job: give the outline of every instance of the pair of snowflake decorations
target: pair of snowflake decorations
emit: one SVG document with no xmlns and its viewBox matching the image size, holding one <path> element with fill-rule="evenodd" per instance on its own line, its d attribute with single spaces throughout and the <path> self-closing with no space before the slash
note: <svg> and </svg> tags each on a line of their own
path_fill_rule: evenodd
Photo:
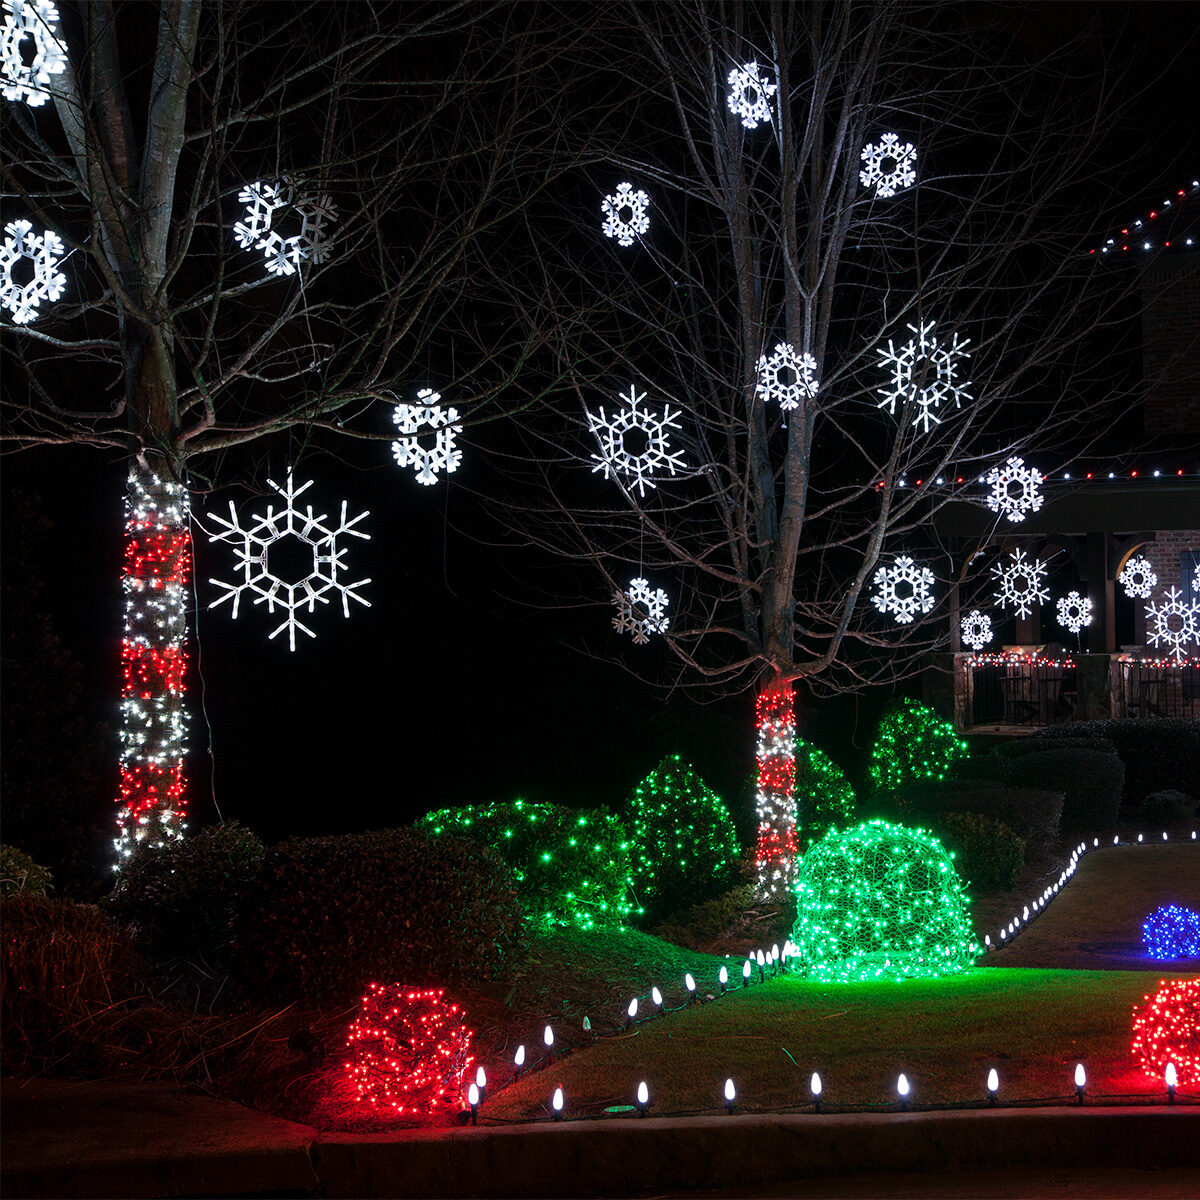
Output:
<svg viewBox="0 0 1200 1200">
<path fill-rule="evenodd" d="M 24 101 L 31 107 L 41 107 L 51 95 L 47 90 L 53 76 L 64 72 L 67 62 L 66 48 L 57 35 L 59 15 L 56 5 L 48 0 L 3 0 L 3 18 L 0 24 L 0 86 L 6 99 L 14 101 Z"/>
<path fill-rule="evenodd" d="M 619 397 L 626 403 L 609 417 L 602 405 L 596 414 L 587 411 L 588 426 L 598 442 L 600 453 L 590 455 L 596 464 L 591 470 L 604 472 L 605 479 L 623 477 L 631 480 L 630 485 L 644 498 L 646 488 L 657 487 L 652 475 L 665 469 L 672 475 L 684 466 L 682 451 L 671 450 L 668 429 L 682 430 L 676 419 L 680 414 L 664 405 L 661 415 L 640 406 L 647 396 L 631 384 L 628 395 Z"/>
<path fill-rule="evenodd" d="M 897 403 L 917 406 L 912 424 L 929 433 L 932 424 L 942 422 L 938 413 L 944 401 L 959 408 L 963 399 L 971 400 L 970 382 L 957 378 L 959 360 L 970 358 L 964 348 L 971 339 L 960 340 L 956 331 L 948 344 L 935 334 L 935 322 L 931 320 L 918 326 L 907 325 L 914 337 L 897 348 L 890 338 L 886 349 L 879 347 L 880 365 L 891 373 L 891 381 L 889 387 L 877 389 L 883 398 L 877 405 L 895 416 Z"/>
<path fill-rule="evenodd" d="M 619 633 L 631 633 L 635 644 L 647 644 L 651 634 L 665 632 L 669 624 L 669 619 L 665 614 L 670 600 L 662 589 L 651 589 L 647 579 L 640 577 L 632 579 L 627 590 L 614 592 L 614 602 L 618 611 L 612 621 L 613 628 Z"/>
<path fill-rule="evenodd" d="M 777 91 L 777 85 L 762 74 L 756 60 L 731 70 L 728 79 L 729 89 L 727 100 L 730 111 L 741 119 L 743 125 L 746 129 L 755 130 L 760 123 L 767 123 L 771 120 L 770 101 Z"/>
<path fill-rule="evenodd" d="M 1135 555 L 1128 559 L 1117 577 L 1127 597 L 1148 599 L 1159 580 L 1150 561 L 1143 556 Z"/>
<path fill-rule="evenodd" d="M 1093 606 L 1090 598 L 1085 597 L 1073 590 L 1056 602 L 1058 624 L 1073 633 L 1077 634 L 1091 623 Z"/>
<path fill-rule="evenodd" d="M 229 519 L 212 518 L 226 529 L 210 536 L 210 541 L 231 542 L 242 577 L 234 584 L 209 579 L 226 593 L 210 604 L 211 608 L 231 599 L 232 617 L 236 620 L 242 595 L 251 595 L 255 604 L 264 604 L 272 615 L 277 608 L 286 614 L 282 623 L 268 636 L 272 638 L 287 629 L 290 649 L 294 651 L 296 630 L 316 636 L 297 616 L 305 609 L 314 613 L 317 603 L 329 604 L 329 592 L 341 597 L 344 616 L 348 618 L 350 599 L 369 607 L 370 603 L 356 591 L 372 581 L 368 578 L 347 584 L 338 574 L 344 571 L 347 550 L 337 543 L 345 535 L 369 540 L 370 535 L 353 527 L 370 514 L 366 511 L 348 520 L 346 500 L 342 502 L 340 520 L 334 525 L 324 514 L 315 516 L 311 505 L 301 513 L 296 500 L 313 484 L 311 480 L 296 488 L 291 470 L 283 487 L 268 479 L 269 485 L 285 499 L 285 506 L 277 512 L 269 503 L 265 516 L 252 517 L 244 528 L 232 500 Z"/>
<path fill-rule="evenodd" d="M 1152 603 L 1146 606 L 1147 635 L 1151 645 L 1167 647 L 1169 656 L 1181 659 L 1187 657 L 1184 647 L 1192 643 L 1200 642 L 1200 602 L 1188 602 L 1183 599 L 1183 594 L 1176 586 L 1166 590 L 1166 600 L 1162 603 Z M 1200 567 L 1196 582 L 1200 583 Z"/>
<path fill-rule="evenodd" d="M 984 480 L 990 490 L 986 502 L 989 509 L 1015 523 L 1023 521 L 1027 513 L 1036 512 L 1043 506 L 1044 498 L 1039 490 L 1044 478 L 1036 469 L 1026 466 L 1022 458 L 1013 455 L 1002 465 L 991 468 Z"/>
<path fill-rule="evenodd" d="M 427 387 L 417 392 L 418 404 L 398 403 L 394 409 L 393 419 L 401 435 L 392 445 L 392 452 L 399 467 L 413 466 L 418 483 L 431 486 L 437 482 L 439 472 L 453 473 L 460 466 L 463 452 L 456 446 L 456 437 L 461 428 L 457 423 L 459 413 L 453 406 L 441 407 L 440 394 Z M 420 439 L 424 435 L 428 441 L 430 432 L 433 436 L 433 445 L 422 445 Z"/>
<path fill-rule="evenodd" d="M 961 619 L 960 626 L 962 641 L 972 649 L 977 652 L 992 641 L 993 633 L 991 620 L 988 615 L 976 609 L 972 609 Z"/>
<path fill-rule="evenodd" d="M 918 567 L 910 556 L 902 555 L 895 559 L 893 565 L 880 567 L 875 573 L 872 581 L 878 590 L 871 598 L 876 608 L 885 615 L 890 613 L 898 624 L 910 624 L 916 615 L 928 613 L 935 603 L 931 590 L 935 582 L 932 570 L 923 566 Z"/>
<path fill-rule="evenodd" d="M 1038 559 L 1028 559 L 1022 549 L 1016 549 L 1007 563 L 994 565 L 990 570 L 1000 584 L 994 598 L 1001 608 L 1013 608 L 1019 617 L 1028 617 L 1034 606 L 1041 601 L 1049 599 L 1049 591 L 1043 586 L 1047 572 L 1047 564 Z"/>
<path fill-rule="evenodd" d="M 60 238 L 50 230 L 37 235 L 28 220 L 16 220 L 5 225 L 5 237 L 0 249 L 0 306 L 8 310 L 15 324 L 27 324 L 39 315 L 37 311 L 42 301 L 51 303 L 57 300 L 65 287 L 66 278 L 58 269 L 64 247 Z"/>
<path fill-rule="evenodd" d="M 605 196 L 602 202 L 602 212 L 605 218 L 602 229 L 605 236 L 616 239 L 620 246 L 627 247 L 632 245 L 636 237 L 647 233 L 650 224 L 647 212 L 649 201 L 647 193 L 640 189 L 635 191 L 632 184 L 624 182 L 619 184 L 616 193 Z"/>
<path fill-rule="evenodd" d="M 813 356 L 807 353 L 800 354 L 789 343 L 779 343 L 771 355 L 760 357 L 758 364 L 758 378 L 757 395 L 764 402 L 773 400 L 778 402 L 782 411 L 795 410 L 802 399 L 814 397 L 818 390 L 818 382 L 816 377 L 817 365 Z"/>
<path fill-rule="evenodd" d="M 864 187 L 873 188 L 879 198 L 889 198 L 913 185 L 916 180 L 916 149 L 911 143 L 901 143 L 897 135 L 889 132 L 883 135 L 878 144 L 869 143 L 862 149 L 860 157 L 864 165 L 860 171 L 860 181 Z"/>
<path fill-rule="evenodd" d="M 289 179 L 285 177 L 275 182 L 256 182 L 241 189 L 238 198 L 246 207 L 243 219 L 234 225 L 233 232 L 241 248 L 262 250 L 268 273 L 280 276 L 293 275 L 304 261 L 323 263 L 330 254 L 330 227 L 336 218 L 336 212 L 329 195 L 309 196 L 298 192 Z"/>
</svg>

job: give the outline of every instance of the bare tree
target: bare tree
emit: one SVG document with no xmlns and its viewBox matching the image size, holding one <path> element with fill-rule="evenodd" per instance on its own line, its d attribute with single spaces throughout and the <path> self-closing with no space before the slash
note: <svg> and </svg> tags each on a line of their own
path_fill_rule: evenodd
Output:
<svg viewBox="0 0 1200 1200">
<path fill-rule="evenodd" d="M 10 450 L 83 443 L 129 458 L 119 852 L 180 835 L 185 803 L 187 591 L 191 559 L 189 492 L 211 486 L 231 449 L 288 431 L 382 441 L 394 436 L 379 408 L 395 388 L 428 380 L 454 329 L 476 324 L 471 278 L 480 240 L 504 237 L 527 202 L 569 165 L 556 148 L 558 105 L 569 91 L 557 73 L 554 37 L 539 25 L 541 9 L 455 0 L 397 5 L 171 0 L 135 4 L 82 0 L 59 13 L 43 0 L 13 0 L 15 59 L 10 60 L 3 114 L 5 214 L 29 225 L 8 228 L 13 288 L 25 288 L 45 229 L 64 243 L 58 301 L 5 314 L 4 434 Z M 496 399 L 542 336 L 532 326 L 456 356 L 455 399 L 465 427 L 497 416 Z"/>
<path fill-rule="evenodd" d="M 951 499 L 980 498 L 979 476 L 1012 457 L 1083 449 L 1098 427 L 1087 400 L 1100 376 L 1095 344 L 1121 317 L 1113 286 L 1095 287 L 1085 239 L 1106 201 L 1098 169 L 1110 80 L 1080 78 L 1073 59 L 1022 59 L 1005 29 L 963 24 L 988 15 L 945 5 L 692 2 L 619 5 L 607 32 L 608 59 L 638 85 L 606 166 L 593 172 L 596 208 L 544 214 L 544 250 L 525 272 L 509 271 L 514 300 L 527 311 L 553 310 L 559 319 L 552 363 L 575 396 L 525 423 L 523 444 L 511 454 L 505 523 L 526 541 L 597 570 L 617 625 L 641 639 L 660 631 L 674 659 L 674 684 L 758 690 L 758 869 L 763 892 L 791 884 L 796 850 L 793 688 L 799 681 L 818 696 L 905 677 L 946 637 L 946 587 L 965 578 L 967 563 L 935 544 L 931 516 Z M 610 195 L 626 245 L 601 237 L 599 197 Z M 639 229 L 644 190 L 649 229 Z"/>
</svg>

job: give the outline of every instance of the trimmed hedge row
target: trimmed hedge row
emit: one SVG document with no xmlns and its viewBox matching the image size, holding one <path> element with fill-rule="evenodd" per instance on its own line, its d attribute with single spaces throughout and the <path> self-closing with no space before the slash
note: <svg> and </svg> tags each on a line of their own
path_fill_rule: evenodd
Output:
<svg viewBox="0 0 1200 1200">
<path fill-rule="evenodd" d="M 1005 779 L 1016 786 L 1036 786 L 1061 792 L 1063 796 L 1062 831 L 1068 834 L 1112 831 L 1116 825 L 1126 771 L 1120 758 L 1113 754 L 1084 749 L 1063 748 L 1028 754 L 1015 758 L 1008 764 Z"/>
<path fill-rule="evenodd" d="M 902 819 L 937 821 L 947 813 L 967 812 L 1001 822 L 1024 841 L 1034 838 L 1050 839 L 1058 835 L 1063 815 L 1064 797 L 1061 791 L 1038 788 L 1009 787 L 997 780 L 931 780 L 896 790 L 890 798 Z"/>
</svg>

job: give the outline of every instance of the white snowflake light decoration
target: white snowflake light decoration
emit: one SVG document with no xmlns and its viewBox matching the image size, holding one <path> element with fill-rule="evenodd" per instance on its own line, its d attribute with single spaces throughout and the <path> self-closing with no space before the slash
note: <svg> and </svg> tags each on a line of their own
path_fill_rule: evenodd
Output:
<svg viewBox="0 0 1200 1200">
<path fill-rule="evenodd" d="M 616 193 L 605 196 L 602 202 L 602 211 L 605 218 L 602 228 L 604 234 L 610 238 L 615 238 L 620 246 L 627 247 L 633 244 L 635 237 L 647 233 L 650 224 L 647 212 L 649 201 L 647 193 L 640 189 L 635 191 L 629 182 L 619 184 Z"/>
<path fill-rule="evenodd" d="M 28 220 L 16 220 L 5 225 L 5 237 L 0 249 L 0 306 L 9 310 L 15 324 L 26 324 L 33 320 L 42 301 L 50 303 L 57 300 L 65 287 L 66 278 L 57 268 L 64 249 L 61 239 L 50 230 L 37 235 Z M 23 283 L 17 279 L 18 263 L 28 262 L 29 279 Z"/>
<path fill-rule="evenodd" d="M 910 624 L 916 615 L 929 612 L 935 603 L 931 590 L 935 577 L 929 568 L 916 565 L 911 557 L 902 555 L 896 558 L 893 565 L 880 567 L 873 576 L 873 583 L 879 589 L 871 598 L 876 608 L 883 614 L 891 613 L 899 624 Z"/>
<path fill-rule="evenodd" d="M 860 181 L 864 187 L 874 187 L 879 198 L 889 198 L 899 191 L 907 189 L 915 183 L 916 149 L 911 143 L 901 143 L 897 135 L 893 133 L 885 133 L 878 144 L 869 143 L 861 150 L 861 158 L 864 166 L 860 171 Z"/>
<path fill-rule="evenodd" d="M 935 322 L 929 320 L 919 327 L 907 325 L 914 337 L 897 349 L 890 338 L 886 349 L 879 347 L 880 365 L 890 371 L 892 378 L 890 387 L 877 389 L 883 398 L 877 405 L 895 416 L 897 404 L 913 403 L 918 407 L 912 423 L 928 434 L 932 423 L 940 423 L 941 419 L 936 413 L 945 401 L 960 407 L 963 399 L 973 399 L 966 389 L 971 383 L 957 379 L 958 360 L 970 357 L 964 349 L 971 339 L 960 340 L 956 331 L 948 345 L 935 335 Z"/>
<path fill-rule="evenodd" d="M 1147 632 L 1150 643 L 1155 646 L 1163 645 L 1169 648 L 1169 654 L 1179 659 L 1186 657 L 1184 647 L 1190 643 L 1200 641 L 1200 602 L 1184 602 L 1180 589 L 1172 587 L 1166 590 L 1166 603 L 1146 605 L 1145 612 L 1148 628 Z"/>
<path fill-rule="evenodd" d="M 256 182 L 243 188 L 237 197 L 246 207 L 244 218 L 233 226 L 234 235 L 240 247 L 262 249 L 268 272 L 280 276 L 294 274 L 301 263 L 309 260 L 319 264 L 328 258 L 330 251 L 329 227 L 336 219 L 336 211 L 328 195 L 312 197 L 299 194 L 286 177 L 276 182 Z M 286 236 L 279 231 L 281 223 L 287 216 L 300 221 L 299 231 Z"/>
<path fill-rule="evenodd" d="M 1057 617 L 1059 625 L 1077 635 L 1083 627 L 1090 625 L 1092 617 L 1092 600 L 1073 590 L 1057 601 Z"/>
<path fill-rule="evenodd" d="M 344 616 L 348 618 L 350 599 L 369 607 L 370 603 L 356 591 L 372 581 L 368 578 L 347 584 L 340 577 L 348 551 L 338 545 L 338 538 L 347 535 L 369 540 L 370 535 L 353 528 L 370 513 L 366 512 L 347 520 L 347 501 L 342 501 L 340 522 L 333 526 L 324 514 L 315 516 L 311 504 L 301 513 L 296 500 L 313 484 L 311 480 L 296 488 L 290 469 L 285 486 L 267 481 L 285 500 L 285 507 L 277 513 L 269 503 L 265 516 L 252 517 L 244 528 L 231 500 L 229 520 L 214 515 L 212 519 L 226 529 L 210 535 L 210 541 L 231 542 L 243 578 L 234 584 L 209 579 L 226 593 L 210 604 L 210 609 L 232 598 L 232 617 L 236 619 L 242 594 L 250 594 L 256 604 L 265 604 L 272 615 L 278 606 L 287 616 L 268 637 L 273 638 L 287 628 L 290 648 L 294 653 L 297 628 L 312 637 L 316 635 L 297 618 L 303 608 L 314 613 L 317 603 L 329 604 L 328 592 L 341 597 Z M 288 563 L 284 557 L 290 553 L 295 561 Z"/>
<path fill-rule="evenodd" d="M 730 111 L 740 117 L 745 128 L 753 130 L 761 123 L 770 122 L 770 107 L 768 102 L 777 91 L 777 85 L 762 76 L 757 62 L 751 62 L 730 71 L 728 81 L 730 90 L 727 98 Z"/>
<path fill-rule="evenodd" d="M 962 641 L 974 651 L 978 651 L 991 642 L 993 637 L 993 632 L 990 616 L 976 609 L 972 609 L 961 620 L 960 625 Z"/>
<path fill-rule="evenodd" d="M 665 404 L 661 416 L 639 407 L 647 393 L 638 393 L 635 386 L 630 385 L 628 396 L 620 396 L 627 404 L 608 418 L 602 405 L 597 414 L 587 413 L 590 430 L 599 441 L 600 453 L 591 456 L 596 462 L 592 472 L 603 471 L 606 478 L 624 476 L 633 478 L 631 485 L 644 497 L 646 487 L 653 488 L 657 485 L 651 477 L 656 471 L 666 469 L 671 474 L 684 465 L 682 451 L 671 451 L 668 429 L 682 430 L 675 418 L 680 415 Z M 640 449 L 627 443 L 627 434 L 638 434 L 645 443 Z"/>
<path fill-rule="evenodd" d="M 794 347 L 787 343 L 776 344 L 773 355 L 760 357 L 758 364 L 758 396 L 764 401 L 777 400 L 781 409 L 786 411 L 797 408 L 801 399 L 814 397 L 819 389 L 816 375 L 817 365 L 815 359 L 808 353 L 798 354 Z"/>
<path fill-rule="evenodd" d="M 1194 594 L 1200 596 L 1200 562 L 1197 562 L 1192 579 L 1192 588 Z"/>
<path fill-rule="evenodd" d="M 414 405 L 400 403 L 394 408 L 393 419 L 402 436 L 392 444 L 392 451 L 399 467 L 413 466 L 418 483 L 432 485 L 438 482 L 438 471 L 453 472 L 461 465 L 462 451 L 456 445 L 456 436 L 462 426 L 455 424 L 459 414 L 454 407 L 443 407 L 439 404 L 440 394 L 427 388 L 418 390 L 417 397 L 421 403 Z M 435 441 L 433 447 L 422 447 L 419 438 L 423 427 L 435 432 Z"/>
<path fill-rule="evenodd" d="M 59 15 L 56 5 L 48 0 L 3 0 L 3 17 L 0 28 L 0 85 L 7 100 L 24 101 L 31 107 L 41 107 L 49 97 L 47 89 L 53 75 L 62 74 L 67 64 L 66 48 L 57 35 Z M 27 38 L 30 44 L 28 62 L 23 47 Z"/>
<path fill-rule="evenodd" d="M 669 626 L 669 619 L 665 614 L 670 600 L 662 589 L 651 590 L 648 580 L 638 577 L 631 580 L 627 591 L 613 593 L 618 614 L 612 620 L 613 628 L 619 633 L 632 633 L 634 644 L 647 644 L 652 633 L 664 633 Z"/>
<path fill-rule="evenodd" d="M 1042 585 L 1047 572 L 1047 564 L 1037 559 L 1028 559 L 1023 550 L 1017 549 L 1007 564 L 996 564 L 990 569 L 999 582 L 999 588 L 995 594 L 996 602 L 1003 608 L 1013 607 L 1019 617 L 1028 617 L 1036 603 L 1049 599 L 1049 592 Z"/>
<path fill-rule="evenodd" d="M 1148 559 L 1140 555 L 1134 555 L 1128 559 L 1118 576 L 1127 597 L 1148 599 L 1158 582 L 1157 575 Z"/>
<path fill-rule="evenodd" d="M 1027 513 L 1038 511 L 1042 506 L 1044 499 L 1039 490 L 1044 478 L 1035 468 L 1025 466 L 1023 458 L 1012 456 L 1001 466 L 993 467 L 984 480 L 990 489 L 986 502 L 989 509 L 1004 516 L 1012 523 L 1023 521 Z"/>
</svg>

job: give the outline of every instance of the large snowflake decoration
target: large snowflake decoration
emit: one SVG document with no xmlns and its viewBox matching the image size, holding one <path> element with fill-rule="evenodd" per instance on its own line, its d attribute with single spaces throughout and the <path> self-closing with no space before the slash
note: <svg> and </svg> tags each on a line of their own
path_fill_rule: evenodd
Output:
<svg viewBox="0 0 1200 1200">
<path fill-rule="evenodd" d="M 647 212 L 650 197 L 642 190 L 634 190 L 630 183 L 625 182 L 618 185 L 616 193 L 605 196 L 602 202 L 602 211 L 604 215 L 603 233 L 608 237 L 617 239 L 619 245 L 627 247 L 633 244 L 635 237 L 647 233 L 650 224 Z"/>
<path fill-rule="evenodd" d="M 1015 456 L 1009 458 L 1003 465 L 991 468 L 984 480 L 990 489 L 986 502 L 989 509 L 1004 516 L 1011 522 L 1021 522 L 1027 513 L 1038 511 L 1042 506 L 1044 499 L 1039 490 L 1044 478 L 1035 468 L 1025 466 L 1023 459 Z"/>
<path fill-rule="evenodd" d="M 956 331 L 948 345 L 935 335 L 935 322 L 929 321 L 919 326 L 907 325 L 914 337 L 897 349 L 890 338 L 886 349 L 879 347 L 880 365 L 891 372 L 892 380 L 889 387 L 877 389 L 883 398 L 878 405 L 894 416 L 897 403 L 913 403 L 918 407 L 912 423 L 928 434 L 932 423 L 940 423 L 941 419 L 936 413 L 944 401 L 953 400 L 955 407 L 960 407 L 963 399 L 973 399 L 965 389 L 971 385 L 956 378 L 958 360 L 970 357 L 964 349 L 970 339 L 960 341 Z"/>
<path fill-rule="evenodd" d="M 458 413 L 454 407 L 443 407 L 439 404 L 440 394 L 425 387 L 417 392 L 419 404 L 400 403 L 394 408 L 393 419 L 402 436 L 392 444 L 392 451 L 399 467 L 413 466 L 418 483 L 431 486 L 437 482 L 439 471 L 454 472 L 461 464 L 462 452 L 456 445 L 456 436 L 461 427 L 456 424 Z M 432 447 L 421 446 L 419 437 L 423 428 L 434 431 L 435 441 Z"/>
<path fill-rule="evenodd" d="M 209 608 L 232 598 L 232 616 L 236 619 L 242 594 L 252 595 L 255 604 L 265 604 L 272 615 L 278 607 L 287 615 L 269 637 L 288 629 L 290 649 L 295 650 L 295 630 L 316 635 L 297 618 L 300 611 L 314 612 L 318 603 L 329 604 L 329 592 L 340 596 L 345 617 L 349 618 L 349 599 L 369 607 L 370 603 L 356 591 L 372 581 L 368 578 L 351 583 L 342 580 L 347 550 L 338 545 L 338 538 L 347 535 L 369 540 L 370 535 L 354 528 L 369 512 L 347 519 L 347 501 L 342 501 L 340 521 L 334 526 L 324 514 L 315 516 L 311 505 L 302 513 L 295 502 L 311 485 L 311 480 L 296 488 L 290 469 L 283 487 L 268 479 L 269 484 L 285 499 L 285 507 L 277 513 L 269 503 L 265 516 L 252 517 L 244 528 L 232 500 L 229 520 L 214 515 L 213 520 L 226 528 L 209 536 L 211 541 L 231 542 L 243 578 L 234 585 L 210 578 L 210 582 L 226 590 Z"/>
<path fill-rule="evenodd" d="M 0 25 L 0 84 L 6 99 L 17 101 L 23 100 L 31 107 L 41 107 L 49 97 L 47 90 L 52 75 L 61 74 L 65 69 L 67 61 L 66 48 L 56 33 L 59 17 L 57 7 L 49 0 L 3 0 L 3 19 Z"/>
<path fill-rule="evenodd" d="M 973 650 L 978 651 L 992 641 L 993 635 L 991 620 L 988 615 L 978 610 L 972 609 L 961 619 L 960 628 L 963 642 Z"/>
<path fill-rule="evenodd" d="M 1049 599 L 1049 592 L 1042 585 L 1047 572 L 1047 564 L 1038 559 L 1027 559 L 1022 549 L 1017 549 L 1007 564 L 996 564 L 991 569 L 1000 584 L 995 596 L 996 601 L 1003 608 L 1013 607 L 1019 617 L 1028 617 L 1036 603 Z"/>
<path fill-rule="evenodd" d="M 620 397 L 628 404 L 608 418 L 602 405 L 597 414 L 587 413 L 590 430 L 599 441 L 600 453 L 591 456 L 597 463 L 592 472 L 603 471 L 606 478 L 622 475 L 632 477 L 632 485 L 644 496 L 646 487 L 654 488 L 656 484 L 651 477 L 656 471 L 666 469 L 673 475 L 677 467 L 683 468 L 683 453 L 670 450 L 668 429 L 682 429 L 675 419 L 679 414 L 665 405 L 661 416 L 639 407 L 647 394 L 630 385 L 628 396 Z M 645 444 L 640 448 L 627 439 L 632 433 Z"/>
<path fill-rule="evenodd" d="M 878 144 L 869 143 L 861 150 L 861 158 L 864 165 L 860 172 L 860 181 L 864 187 L 874 187 L 879 198 L 888 198 L 913 185 L 916 179 L 915 167 L 916 159 L 916 149 L 911 143 L 901 143 L 897 135 L 893 133 L 885 133 Z"/>
<path fill-rule="evenodd" d="M 665 614 L 670 600 L 662 589 L 651 589 L 648 580 L 639 577 L 632 579 L 626 592 L 617 591 L 613 594 L 618 613 L 612 620 L 613 628 L 619 633 L 632 633 L 634 644 L 646 644 L 651 634 L 665 632 L 669 624 L 669 619 Z"/>
<path fill-rule="evenodd" d="M 1127 560 L 1118 577 L 1127 597 L 1148 599 L 1158 582 L 1157 575 L 1150 561 L 1143 556 L 1134 555 Z"/>
<path fill-rule="evenodd" d="M 731 112 L 740 117 L 745 128 L 753 130 L 760 124 L 770 120 L 770 107 L 768 102 L 777 90 L 777 85 L 760 75 L 758 62 L 751 62 L 732 70 L 729 75 L 728 105 Z"/>
<path fill-rule="evenodd" d="M 294 274 L 301 263 L 309 260 L 318 264 L 326 260 L 330 251 L 329 225 L 336 219 L 336 211 L 328 195 L 312 197 L 300 194 L 286 177 L 276 182 L 256 182 L 243 188 L 237 197 L 246 207 L 243 219 L 234 225 L 234 235 L 240 247 L 263 250 L 268 272 L 281 276 Z M 280 231 L 281 222 L 288 217 L 299 222 L 299 231 L 285 236 Z"/>
<path fill-rule="evenodd" d="M 1166 590 L 1166 602 L 1161 604 L 1152 603 L 1146 606 L 1145 614 L 1148 625 L 1147 635 L 1151 644 L 1169 646 L 1169 654 L 1179 659 L 1185 658 L 1184 645 L 1200 640 L 1200 602 L 1184 602 L 1180 589 L 1172 587 Z"/>
<path fill-rule="evenodd" d="M 816 376 L 817 365 L 815 359 L 808 353 L 799 354 L 789 343 L 779 343 L 771 355 L 760 357 L 758 364 L 758 395 L 764 401 L 777 400 L 782 410 L 791 410 L 797 408 L 802 398 L 810 398 L 816 395 L 818 388 Z"/>
<path fill-rule="evenodd" d="M 873 576 L 873 583 L 879 589 L 871 598 L 877 609 L 884 614 L 891 613 L 899 624 L 910 624 L 916 615 L 929 612 L 935 603 L 931 590 L 935 580 L 932 571 L 924 566 L 918 567 L 911 557 L 902 555 L 896 558 L 893 565 L 880 567 Z"/>
<path fill-rule="evenodd" d="M 1083 627 L 1090 625 L 1092 617 L 1092 600 L 1073 590 L 1057 601 L 1057 617 L 1059 625 L 1077 635 Z"/>
<path fill-rule="evenodd" d="M 15 220 L 5 226 L 5 237 L 0 250 L 0 306 L 10 310 L 15 324 L 27 324 L 38 315 L 37 310 L 42 301 L 52 302 L 58 299 L 66 283 L 65 276 L 57 269 L 64 248 L 61 239 L 50 230 L 37 235 L 28 220 Z M 27 262 L 28 279 L 22 284 L 17 278 L 18 264 Z"/>
</svg>

